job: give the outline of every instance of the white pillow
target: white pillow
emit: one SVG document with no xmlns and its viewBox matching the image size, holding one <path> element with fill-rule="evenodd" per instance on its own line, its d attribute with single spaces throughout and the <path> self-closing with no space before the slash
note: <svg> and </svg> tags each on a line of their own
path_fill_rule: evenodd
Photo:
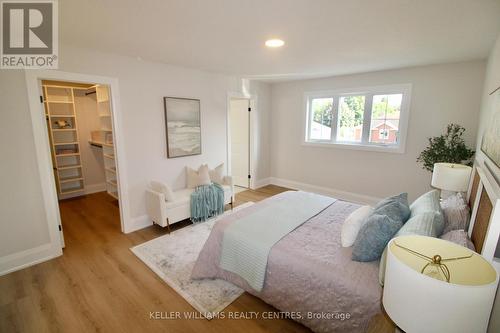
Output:
<svg viewBox="0 0 500 333">
<path fill-rule="evenodd" d="M 195 170 L 189 167 L 186 167 L 186 174 L 187 184 L 187 188 L 194 188 L 197 186 L 198 182 L 198 172 Z"/>
<path fill-rule="evenodd" d="M 173 192 L 168 185 L 158 181 L 151 181 L 150 183 L 151 189 L 157 192 L 162 193 L 164 194 L 167 201 L 173 201 L 175 198 L 175 196 Z"/>
<path fill-rule="evenodd" d="M 189 167 L 186 167 L 187 183 L 187 187 L 190 188 L 195 188 L 198 186 L 203 185 L 207 185 L 211 184 L 209 172 L 208 165 L 204 164 L 199 167 L 198 171 L 195 170 Z"/>
<path fill-rule="evenodd" d="M 210 178 L 208 165 L 204 164 L 203 166 L 202 164 L 198 170 L 198 184 L 197 186 L 205 185 L 209 185 L 211 184 L 211 180 Z"/>
<path fill-rule="evenodd" d="M 218 184 L 223 184 L 223 175 L 224 163 L 221 163 L 221 164 L 214 168 L 209 170 L 209 173 L 211 181 Z"/>
<path fill-rule="evenodd" d="M 341 233 L 341 241 L 342 247 L 349 247 L 353 245 L 355 241 L 359 231 L 363 225 L 367 222 L 367 217 L 372 214 L 373 208 L 369 206 L 362 206 L 354 211 L 347 217 L 342 226 Z"/>
</svg>

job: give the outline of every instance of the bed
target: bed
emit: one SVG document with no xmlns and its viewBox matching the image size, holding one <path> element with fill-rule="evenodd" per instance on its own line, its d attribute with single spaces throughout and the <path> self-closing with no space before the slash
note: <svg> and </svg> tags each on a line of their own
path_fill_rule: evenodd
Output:
<svg viewBox="0 0 500 333">
<path fill-rule="evenodd" d="M 198 258 L 192 273 L 192 278 L 221 278 L 238 286 L 284 312 L 284 316 L 288 316 L 317 332 L 329 332 L 333 331 L 354 332 L 364 331 L 372 317 L 381 311 L 381 300 L 382 290 L 378 282 L 378 262 L 362 263 L 351 260 L 352 248 L 343 248 L 339 237 L 342 224 L 346 217 L 360 206 L 349 202 L 338 200 L 291 232 L 274 245 L 269 254 L 264 285 L 261 291 L 257 291 L 238 275 L 220 268 L 221 249 L 224 231 L 232 223 L 281 200 L 287 200 L 294 192 L 288 191 L 260 202 L 240 211 L 234 213 L 216 223 Z"/>
<path fill-rule="evenodd" d="M 366 331 L 371 318 L 382 312 L 381 304 L 382 288 L 379 283 L 379 261 L 367 262 L 356 262 L 351 259 L 352 247 L 345 248 L 341 246 L 340 231 L 346 216 L 361 206 L 354 203 L 337 200 L 278 241 L 269 251 L 264 284 L 261 290 L 254 289 L 239 275 L 220 268 L 224 232 L 232 224 L 269 206 L 278 201 L 286 200 L 293 192 L 285 192 L 227 216 L 216 223 L 198 258 L 192 273 L 192 278 L 219 278 L 231 282 L 282 311 L 284 316 L 297 321 L 317 332 L 359 332 Z M 500 231 L 500 200 L 498 184 L 491 181 L 484 166 L 476 163 L 466 198 L 472 209 L 471 221 L 468 233 L 478 251 L 499 270 L 500 266 L 498 243 Z"/>
</svg>

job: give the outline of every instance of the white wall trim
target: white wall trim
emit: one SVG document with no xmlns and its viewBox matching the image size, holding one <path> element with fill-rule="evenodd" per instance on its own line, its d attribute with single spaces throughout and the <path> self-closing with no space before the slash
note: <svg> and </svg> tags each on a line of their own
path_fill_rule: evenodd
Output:
<svg viewBox="0 0 500 333">
<path fill-rule="evenodd" d="M 251 190 L 256 188 L 254 179 L 256 173 L 257 155 L 256 142 L 257 138 L 255 134 L 256 124 L 257 119 L 256 114 L 258 111 L 257 95 L 250 94 L 239 92 L 233 92 L 227 92 L 226 105 L 226 160 L 227 169 L 226 171 L 229 176 L 231 168 L 231 147 L 230 124 L 230 102 L 232 98 L 243 98 L 249 100 L 251 109 L 250 116 L 250 140 L 249 144 L 250 156 L 250 169 L 249 171 L 251 176 L 249 184 Z"/>
<path fill-rule="evenodd" d="M 139 230 L 153 225 L 152 221 L 147 214 L 138 217 L 132 218 L 132 222 L 131 225 L 128 225 L 124 232 L 126 233 L 130 233 Z"/>
<path fill-rule="evenodd" d="M 63 245 L 59 229 L 61 221 L 52 165 L 50 148 L 43 107 L 39 99 L 42 79 L 65 81 L 105 84 L 110 86 L 111 92 L 111 108 L 113 124 L 113 131 L 115 146 L 115 153 L 117 165 L 117 177 L 120 184 L 119 188 L 121 227 L 123 232 L 131 222 L 129 211 L 128 185 L 126 179 L 126 166 L 125 151 L 122 130 L 122 114 L 119 109 L 119 89 L 118 80 L 114 78 L 51 70 L 25 70 L 25 77 L 35 146 L 37 162 L 49 233 L 52 252 L 42 258 L 42 254 L 37 255 L 37 259 L 31 262 L 29 256 L 22 260 L 15 261 L 16 267 L 24 267 L 33 263 L 49 259 L 62 254 L 61 246 Z M 21 253 L 19 258 L 25 258 Z"/>
<path fill-rule="evenodd" d="M 83 193 L 87 195 L 95 193 L 102 192 L 106 191 L 106 183 L 98 183 L 100 184 L 95 184 L 85 185 L 85 189 Z M 77 197 L 83 195 L 80 193 L 73 193 L 75 194 L 70 194 L 61 196 L 60 198 L 64 200 L 65 199 L 67 199 Z"/>
<path fill-rule="evenodd" d="M 266 178 L 257 180 L 254 181 L 254 185 L 255 189 L 257 189 L 271 184 L 271 177 Z"/>
<path fill-rule="evenodd" d="M 86 184 L 85 187 L 85 194 L 91 194 L 106 191 L 106 184 L 104 181 L 103 183 L 93 184 Z"/>
<path fill-rule="evenodd" d="M 255 189 L 268 185 L 275 185 L 297 190 L 301 190 L 325 195 L 348 201 L 354 202 L 362 204 L 373 205 L 380 201 L 381 198 L 374 197 L 340 190 L 322 187 L 290 180 L 273 177 L 263 178 L 254 182 Z M 144 215 L 133 218 L 128 230 L 127 228 L 124 233 L 129 233 L 154 225 L 148 216 L 149 215 Z"/>
<path fill-rule="evenodd" d="M 280 186 L 292 189 L 301 190 L 320 194 L 330 196 L 335 198 L 367 205 L 374 205 L 382 199 L 380 198 L 374 197 L 356 193 L 340 190 L 318 186 L 290 180 L 273 177 L 270 177 L 270 183 L 274 185 Z"/>
<path fill-rule="evenodd" d="M 0 276 L 46 261 L 62 255 L 62 250 L 58 241 L 54 244 L 48 243 L 26 250 L 19 252 L 14 253 L 0 258 Z"/>
</svg>

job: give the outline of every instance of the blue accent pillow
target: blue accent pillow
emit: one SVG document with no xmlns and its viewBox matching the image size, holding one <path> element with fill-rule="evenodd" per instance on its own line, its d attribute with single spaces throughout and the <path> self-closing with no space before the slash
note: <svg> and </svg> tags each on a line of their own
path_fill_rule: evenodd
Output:
<svg viewBox="0 0 500 333">
<path fill-rule="evenodd" d="M 395 220 L 386 215 L 381 215 L 375 213 L 368 217 L 368 220 L 360 230 L 353 246 L 352 260 L 362 262 L 374 261 L 380 258 L 385 248 L 388 243 L 403 225 L 401 220 Z"/>
<path fill-rule="evenodd" d="M 410 208 L 408 204 L 408 193 L 401 193 L 401 194 L 383 199 L 375 206 L 373 214 L 386 215 L 390 218 L 397 221 L 398 220 L 402 221 L 402 224 L 406 222 L 410 216 Z"/>
</svg>

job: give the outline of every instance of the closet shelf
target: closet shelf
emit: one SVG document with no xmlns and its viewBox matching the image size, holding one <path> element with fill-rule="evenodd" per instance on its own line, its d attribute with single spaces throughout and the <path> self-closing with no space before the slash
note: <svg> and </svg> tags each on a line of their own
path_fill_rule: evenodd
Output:
<svg viewBox="0 0 500 333">
<path fill-rule="evenodd" d="M 116 173 L 116 168 L 112 168 L 114 167 L 110 168 L 105 168 L 105 170 L 109 172 L 117 174 Z"/>
<path fill-rule="evenodd" d="M 76 164 L 74 165 L 66 165 L 55 168 L 59 171 L 64 170 L 66 170 L 80 168 L 82 168 L 81 164 Z"/>
<path fill-rule="evenodd" d="M 56 146 L 69 145 L 77 145 L 80 143 L 76 142 L 69 142 L 65 143 L 55 143 L 52 145 Z"/>
<path fill-rule="evenodd" d="M 71 101 L 53 101 L 47 100 L 43 102 L 48 103 L 63 104 L 72 104 L 75 102 Z"/>
<path fill-rule="evenodd" d="M 103 147 L 113 147 L 113 144 L 97 141 L 89 140 L 89 144 L 94 146 L 102 148 Z"/>
<path fill-rule="evenodd" d="M 100 129 L 90 133 L 93 135 L 92 139 L 102 141 L 102 148 L 104 163 L 106 183 L 107 193 L 118 201 L 119 197 L 117 190 L 119 186 L 119 182 L 117 178 L 116 159 L 112 137 L 113 130 L 112 127 L 112 115 L 110 107 L 110 95 L 108 87 L 104 85 L 97 85 L 96 88 L 97 113 L 100 118 Z"/>
<path fill-rule="evenodd" d="M 56 183 L 59 199 L 62 199 L 61 195 L 67 195 L 81 192 L 85 190 L 83 169 L 80 151 L 79 140 L 79 135 L 75 105 L 75 91 L 76 87 L 72 86 L 56 85 L 50 85 L 50 83 L 42 82 L 42 86 L 44 93 L 44 111 L 47 121 L 47 126 L 49 133 L 49 141 L 51 145 L 51 152 L 52 158 L 55 164 L 54 171 Z M 69 126 L 63 127 L 57 126 L 59 121 L 69 123 Z"/>
<path fill-rule="evenodd" d="M 56 157 L 65 157 L 76 156 L 80 156 L 80 153 L 64 153 L 62 154 L 55 154 Z"/>
<path fill-rule="evenodd" d="M 78 188 L 74 188 L 62 189 L 60 191 L 61 194 L 68 194 L 81 192 L 85 190 L 84 186 L 82 186 Z"/>
<path fill-rule="evenodd" d="M 89 140 L 89 144 L 96 147 L 101 148 L 102 148 L 103 144 L 102 142 L 95 141 Z"/>
<path fill-rule="evenodd" d="M 70 177 L 60 178 L 59 181 L 61 184 L 66 183 L 74 182 L 79 181 L 83 181 L 83 177 L 79 176 L 75 176 L 77 177 Z"/>
<path fill-rule="evenodd" d="M 117 184 L 116 180 L 108 180 L 107 183 L 111 185 L 116 187 L 117 185 Z"/>
</svg>

